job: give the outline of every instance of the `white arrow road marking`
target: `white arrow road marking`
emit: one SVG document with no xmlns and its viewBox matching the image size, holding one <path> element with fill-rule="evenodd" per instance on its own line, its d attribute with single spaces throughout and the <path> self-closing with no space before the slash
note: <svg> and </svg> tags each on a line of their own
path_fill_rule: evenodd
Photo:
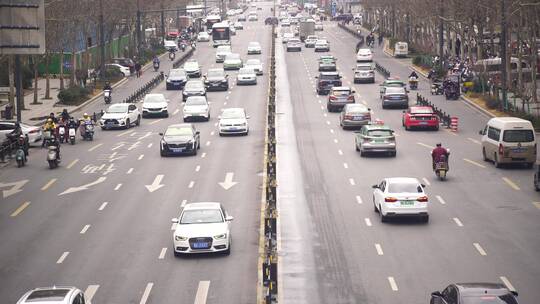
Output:
<svg viewBox="0 0 540 304">
<path fill-rule="evenodd" d="M 10 183 L 0 183 L 0 188 L 11 187 L 11 188 L 7 190 L 3 190 L 3 198 L 6 198 L 12 195 L 22 191 L 22 189 L 21 188 L 30 180 L 23 180 L 19 181 Z"/>
<path fill-rule="evenodd" d="M 173 113 L 172 115 L 174 115 L 178 114 L 179 110 L 180 109 L 176 109 Z"/>
<path fill-rule="evenodd" d="M 164 186 L 161 182 L 164 176 L 165 175 L 157 175 L 151 185 L 145 185 L 145 186 L 150 193 L 151 193 L 159 189 Z"/>
<path fill-rule="evenodd" d="M 226 190 L 230 189 L 231 188 L 235 185 L 237 184 L 237 182 L 233 182 L 234 174 L 233 172 L 227 172 L 225 178 L 224 182 L 217 183 Z"/>
<path fill-rule="evenodd" d="M 97 209 L 100 211 L 104 210 L 105 208 L 108 204 L 108 202 L 103 202 L 105 203 L 102 203 L 100 207 Z"/>
<path fill-rule="evenodd" d="M 106 180 L 106 177 L 102 176 L 103 177 L 99 177 L 96 181 L 77 187 L 73 187 L 69 188 L 63 192 L 59 194 L 59 196 L 76 192 L 86 190 L 90 187 L 98 184 L 101 183 Z"/>
<path fill-rule="evenodd" d="M 86 302 L 90 302 L 93 298 L 97 291 L 99 287 L 99 285 L 89 285 L 85 291 L 84 293 L 85 295 Z"/>
<path fill-rule="evenodd" d="M 194 304 L 206 304 L 207 300 L 208 290 L 209 292 L 210 281 L 200 281 L 198 287 L 195 299 Z"/>
</svg>

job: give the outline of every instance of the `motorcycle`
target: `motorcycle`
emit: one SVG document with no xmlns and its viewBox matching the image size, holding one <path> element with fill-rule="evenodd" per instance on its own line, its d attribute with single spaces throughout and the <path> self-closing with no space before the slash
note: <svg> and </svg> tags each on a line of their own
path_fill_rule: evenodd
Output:
<svg viewBox="0 0 540 304">
<path fill-rule="evenodd" d="M 418 88 L 418 79 L 415 77 L 410 77 L 408 81 L 409 81 L 409 86 L 411 90 L 417 90 Z"/>
<path fill-rule="evenodd" d="M 47 159 L 46 157 L 50 169 L 53 169 L 57 167 L 60 161 L 59 154 L 59 146 L 57 146 L 55 137 L 51 137 L 47 139 L 47 150 L 48 148 L 47 155 Z"/>
<path fill-rule="evenodd" d="M 160 66 L 159 62 L 154 62 L 153 65 L 154 70 L 156 73 L 159 69 L 159 65 Z"/>
<path fill-rule="evenodd" d="M 66 134 L 66 126 L 64 125 L 59 125 L 58 128 L 58 132 L 60 143 L 63 143 L 65 140 L 67 143 Z"/>
<path fill-rule="evenodd" d="M 16 162 L 18 167 L 23 167 L 27 161 L 27 159 L 26 152 L 24 148 L 26 144 L 26 139 L 24 135 L 21 135 L 18 139 L 18 146 L 15 155 Z"/>
<path fill-rule="evenodd" d="M 447 148 L 447 153 L 448 157 L 444 155 L 441 156 L 440 160 L 435 163 L 435 168 L 434 170 L 437 177 L 442 181 L 446 179 L 447 173 L 449 171 L 448 160 L 450 154 L 450 150 L 448 149 Z"/>
<path fill-rule="evenodd" d="M 106 104 L 107 104 L 111 103 L 112 99 L 112 94 L 111 90 L 104 90 L 104 100 Z"/>
<path fill-rule="evenodd" d="M 185 42 L 184 44 L 183 42 L 180 46 L 180 47 L 183 53 L 184 51 L 185 53 L 186 46 Z"/>
<path fill-rule="evenodd" d="M 71 145 L 74 145 L 76 140 L 76 128 L 74 127 L 70 127 L 68 130 L 69 142 L 70 140 Z"/>
<path fill-rule="evenodd" d="M 83 140 L 86 140 L 93 141 L 94 129 L 94 125 L 90 122 L 85 122 L 84 125 L 81 126 L 83 129 L 81 133 Z"/>
<path fill-rule="evenodd" d="M 432 83 L 431 86 L 431 91 L 430 89 L 431 95 L 442 95 L 443 93 L 443 88 L 441 83 Z"/>
<path fill-rule="evenodd" d="M 172 62 L 173 61 L 175 57 L 175 53 L 173 52 L 169 52 L 169 58 Z"/>
</svg>

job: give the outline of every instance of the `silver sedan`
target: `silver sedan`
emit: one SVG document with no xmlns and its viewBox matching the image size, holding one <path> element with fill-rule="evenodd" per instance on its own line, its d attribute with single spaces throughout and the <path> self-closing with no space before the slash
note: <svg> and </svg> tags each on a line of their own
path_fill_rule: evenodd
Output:
<svg viewBox="0 0 540 304">
<path fill-rule="evenodd" d="M 343 129 L 357 127 L 361 127 L 371 122 L 371 109 L 366 106 L 362 104 L 346 104 L 340 114 L 340 125 Z"/>
</svg>

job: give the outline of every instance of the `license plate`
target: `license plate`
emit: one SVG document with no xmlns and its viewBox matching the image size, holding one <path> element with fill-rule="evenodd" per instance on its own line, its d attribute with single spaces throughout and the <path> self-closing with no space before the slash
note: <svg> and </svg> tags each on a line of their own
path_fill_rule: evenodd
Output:
<svg viewBox="0 0 540 304">
<path fill-rule="evenodd" d="M 198 249 L 204 248 L 208 248 L 208 243 L 204 242 L 196 242 L 198 243 L 193 243 L 193 248 Z"/>
<path fill-rule="evenodd" d="M 230 130 L 234 130 L 232 131 L 237 130 L 239 129 L 235 127 L 231 127 Z"/>
<path fill-rule="evenodd" d="M 421 122 L 418 124 L 422 125 L 426 125 L 429 123 L 427 122 Z"/>
<path fill-rule="evenodd" d="M 414 205 L 414 201 L 410 200 L 406 200 L 404 201 L 400 201 L 401 205 L 403 206 L 407 206 Z"/>
<path fill-rule="evenodd" d="M 377 139 L 373 141 L 376 143 L 383 143 L 387 142 L 383 139 Z"/>
<path fill-rule="evenodd" d="M 363 117 L 359 116 L 355 116 L 353 119 L 353 120 L 358 121 L 359 121 L 363 119 Z"/>
<path fill-rule="evenodd" d="M 175 152 L 180 152 L 184 151 L 184 148 L 172 148 L 172 151 Z"/>
<path fill-rule="evenodd" d="M 510 150 L 513 152 L 518 153 L 522 153 L 526 151 L 526 149 L 524 148 L 514 148 Z"/>
<path fill-rule="evenodd" d="M 112 122 L 107 122 L 106 125 L 108 126 L 112 126 L 115 124 Z"/>
</svg>

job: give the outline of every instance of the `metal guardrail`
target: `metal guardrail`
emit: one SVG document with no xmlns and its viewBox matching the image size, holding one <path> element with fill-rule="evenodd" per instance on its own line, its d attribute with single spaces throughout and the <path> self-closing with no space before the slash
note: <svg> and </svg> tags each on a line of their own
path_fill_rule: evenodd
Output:
<svg viewBox="0 0 540 304">
<path fill-rule="evenodd" d="M 390 71 L 383 66 L 376 62 L 375 65 L 375 69 L 380 73 L 386 78 L 389 78 L 391 74 Z"/>
<path fill-rule="evenodd" d="M 265 304 L 277 303 L 278 284 L 277 275 L 278 271 L 277 264 L 278 260 L 277 251 L 277 185 L 276 162 L 276 131 L 275 126 L 276 104 L 276 84 L 275 86 L 276 74 L 275 45 L 275 35 L 272 35 L 271 42 L 271 54 L 269 72 L 269 90 L 267 108 L 267 123 L 266 160 L 265 169 L 266 173 L 264 223 L 264 251 L 262 261 L 262 277 L 264 301 Z M 275 30 L 275 25 L 272 25 L 272 34 Z"/>
<path fill-rule="evenodd" d="M 0 148 L 0 163 L 4 163 L 6 162 L 5 160 L 6 156 L 10 159 L 12 158 L 14 153 L 17 149 L 18 148 L 18 144 L 15 140 L 15 142 L 4 141 L 6 142 L 1 143 Z"/>
<path fill-rule="evenodd" d="M 443 125 L 447 128 L 451 128 L 451 116 L 445 112 L 438 108 L 431 102 L 429 100 L 418 93 L 417 94 L 417 99 L 416 104 L 419 105 L 424 106 L 428 106 L 432 107 L 434 112 L 439 116 Z"/>
</svg>

